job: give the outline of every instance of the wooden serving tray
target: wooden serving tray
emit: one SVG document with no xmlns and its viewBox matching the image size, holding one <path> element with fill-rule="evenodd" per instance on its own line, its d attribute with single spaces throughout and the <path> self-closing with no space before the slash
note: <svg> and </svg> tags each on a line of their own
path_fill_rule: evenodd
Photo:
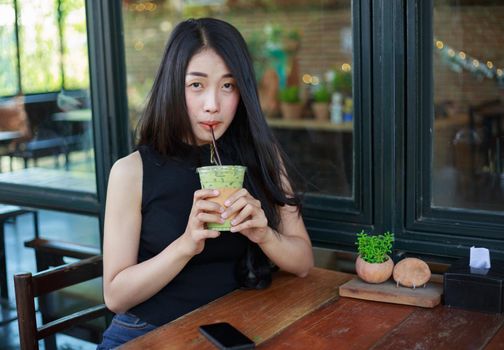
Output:
<svg viewBox="0 0 504 350">
<path fill-rule="evenodd" d="M 396 288 L 396 282 L 389 280 L 380 284 L 373 284 L 367 283 L 359 279 L 352 279 L 339 287 L 339 292 L 340 296 L 374 301 L 417 306 L 428 308 L 432 308 L 436 306 L 440 303 L 444 287 L 440 284 L 431 282 L 427 283 L 426 287 L 419 287 L 414 289 L 400 286 Z"/>
</svg>

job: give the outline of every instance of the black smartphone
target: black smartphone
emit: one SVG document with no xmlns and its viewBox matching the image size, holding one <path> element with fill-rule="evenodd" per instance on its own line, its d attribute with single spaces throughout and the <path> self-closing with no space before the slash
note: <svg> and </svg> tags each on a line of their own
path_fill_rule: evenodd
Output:
<svg viewBox="0 0 504 350">
<path fill-rule="evenodd" d="M 227 350 L 234 350 L 251 349 L 255 348 L 255 343 L 250 339 L 230 324 L 225 322 L 203 325 L 199 326 L 199 331 L 206 337 L 216 346 L 220 349 Z"/>
</svg>

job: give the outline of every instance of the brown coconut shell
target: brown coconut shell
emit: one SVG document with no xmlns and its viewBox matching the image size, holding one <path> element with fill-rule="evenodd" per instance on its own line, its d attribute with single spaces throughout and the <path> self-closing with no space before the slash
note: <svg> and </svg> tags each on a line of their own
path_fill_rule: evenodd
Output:
<svg viewBox="0 0 504 350">
<path fill-rule="evenodd" d="M 423 261 L 417 258 L 405 258 L 397 263 L 394 268 L 393 273 L 393 278 L 396 283 L 406 287 L 413 287 L 413 288 L 425 285 L 429 280 L 431 276 L 431 272 L 427 264 Z"/>
<path fill-rule="evenodd" d="M 388 260 L 382 263 L 369 263 L 364 260 L 359 256 L 358 257 L 355 264 L 357 275 L 364 281 L 370 283 L 380 283 L 384 282 L 389 279 L 392 274 L 394 264 L 391 258 L 389 256 Z"/>
</svg>

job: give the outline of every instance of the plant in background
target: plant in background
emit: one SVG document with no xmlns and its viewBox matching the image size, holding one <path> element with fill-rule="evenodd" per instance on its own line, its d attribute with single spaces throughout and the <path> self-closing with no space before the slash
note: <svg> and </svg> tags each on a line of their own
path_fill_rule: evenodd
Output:
<svg viewBox="0 0 504 350">
<path fill-rule="evenodd" d="M 392 233 L 388 232 L 378 235 L 370 235 L 362 231 L 357 234 L 357 240 L 356 244 L 358 247 L 358 251 L 360 255 L 363 260 L 369 263 L 382 263 L 388 260 L 389 258 L 387 254 L 392 252 L 392 247 L 394 240 L 394 236 Z"/>
<path fill-rule="evenodd" d="M 320 84 L 313 93 L 313 102 L 311 106 L 315 119 L 316 120 L 324 122 L 330 120 L 330 113 L 329 106 L 332 97 L 330 92 L 325 84 Z"/>
<path fill-rule="evenodd" d="M 299 94 L 299 87 L 294 85 L 295 86 L 288 86 L 280 90 L 279 97 L 281 102 L 280 107 L 283 119 L 291 119 L 293 120 L 302 118 L 303 108 Z"/>
<path fill-rule="evenodd" d="M 334 75 L 332 81 L 332 88 L 334 92 L 338 92 L 347 95 L 351 95 L 352 91 L 352 73 L 350 72 L 338 71 L 339 72 L 334 72 Z"/>
<path fill-rule="evenodd" d="M 266 43 L 266 38 L 264 32 L 256 30 L 251 33 L 246 39 L 248 48 L 253 60 L 255 75 L 257 82 L 261 81 L 268 66 L 269 60 L 267 53 L 265 49 Z"/>
<path fill-rule="evenodd" d="M 285 88 L 280 90 L 279 97 L 282 102 L 291 103 L 291 104 L 298 103 L 300 102 L 299 91 L 299 87 L 297 86 L 289 86 Z"/>
<path fill-rule="evenodd" d="M 328 89 L 324 85 L 320 85 L 318 89 L 314 91 L 313 95 L 314 101 L 314 102 L 319 103 L 329 103 L 331 100 L 331 95 Z"/>
</svg>

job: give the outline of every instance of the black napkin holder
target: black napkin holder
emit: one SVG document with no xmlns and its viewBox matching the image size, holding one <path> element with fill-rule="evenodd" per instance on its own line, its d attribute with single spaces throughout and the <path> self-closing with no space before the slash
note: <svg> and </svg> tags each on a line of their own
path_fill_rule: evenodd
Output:
<svg viewBox="0 0 504 350">
<path fill-rule="evenodd" d="M 469 266 L 469 259 L 465 258 L 459 260 L 452 264 L 444 275 L 444 304 L 447 306 L 460 308 L 469 310 L 493 313 L 502 313 L 504 309 L 503 301 L 504 297 L 504 261 L 492 260 L 490 269 L 474 269 Z"/>
</svg>

